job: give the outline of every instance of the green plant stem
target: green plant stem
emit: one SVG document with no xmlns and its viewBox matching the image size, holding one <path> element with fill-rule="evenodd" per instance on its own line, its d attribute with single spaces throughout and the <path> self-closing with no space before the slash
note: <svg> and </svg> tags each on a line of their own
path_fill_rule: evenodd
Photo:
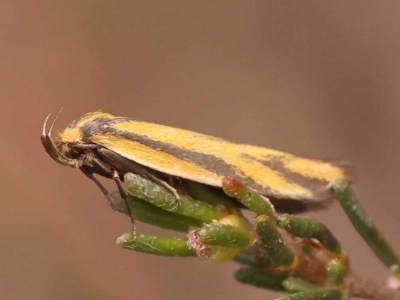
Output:
<svg viewBox="0 0 400 300">
<path fill-rule="evenodd" d="M 235 200 L 225 194 L 224 194 L 222 190 L 192 181 L 188 180 L 185 180 L 184 183 L 191 196 L 204 202 L 214 207 L 221 205 L 227 208 L 237 207 L 237 204 Z"/>
<path fill-rule="evenodd" d="M 242 248 L 246 247 L 249 245 L 251 238 L 249 231 L 244 228 L 236 227 L 230 225 L 214 223 L 209 224 L 205 224 L 202 228 L 198 230 L 198 234 L 201 241 L 205 244 L 212 246 L 237 247 Z"/>
<path fill-rule="evenodd" d="M 343 295 L 340 291 L 336 290 L 318 290 L 316 291 L 302 292 L 283 297 L 274 300 L 341 300 L 343 299 Z"/>
<path fill-rule="evenodd" d="M 269 200 L 248 188 L 240 182 L 229 177 L 225 177 L 222 183 L 222 187 L 224 191 L 227 195 L 236 199 L 249 209 L 254 212 L 258 215 L 266 215 L 270 217 L 274 217 L 274 210 L 272 205 Z"/>
<path fill-rule="evenodd" d="M 136 252 L 140 252 L 149 254 L 153 254 L 162 256 L 177 257 L 191 257 L 196 256 L 196 253 L 187 246 L 186 240 L 174 238 L 155 236 L 140 234 L 134 239 L 131 233 L 125 233 L 120 236 L 116 241 L 117 245 L 121 246 L 122 248 L 132 250 Z"/>
<path fill-rule="evenodd" d="M 303 292 L 308 292 L 318 290 L 319 287 L 318 287 L 303 280 L 299 278 L 293 277 L 289 277 L 283 281 L 283 286 L 288 293 L 293 294 Z"/>
<path fill-rule="evenodd" d="M 343 181 L 338 181 L 333 187 L 336 196 L 343 210 L 344 210 L 354 227 L 366 242 L 375 254 L 381 261 L 384 264 L 388 267 L 400 266 L 400 260 L 371 220 L 367 216 L 365 212 L 359 203 L 347 182 Z"/>
<path fill-rule="evenodd" d="M 156 226 L 181 232 L 186 232 L 192 227 L 200 227 L 204 224 L 202 221 L 175 214 L 164 210 L 148 203 L 144 201 L 133 196 L 129 196 L 127 199 L 131 212 L 135 219 Z M 111 201 L 115 208 L 120 212 L 128 215 L 127 209 L 124 201 L 118 192 L 113 192 L 110 196 Z"/>
<path fill-rule="evenodd" d="M 287 214 L 282 214 L 278 219 L 278 225 L 287 231 L 294 236 L 304 238 L 314 238 L 318 240 L 322 245 L 330 251 L 334 253 L 341 253 L 341 248 L 340 244 L 330 231 L 324 224 L 319 221 L 314 219 L 296 216 Z"/>
<path fill-rule="evenodd" d="M 211 222 L 218 218 L 217 212 L 213 209 L 213 207 L 203 202 L 195 200 L 188 196 L 182 195 L 178 200 L 165 188 L 149 180 L 137 175 L 128 172 L 124 177 L 127 188 L 130 194 L 139 198 L 153 205 L 170 212 L 206 222 Z"/>
<path fill-rule="evenodd" d="M 242 283 L 247 284 L 266 289 L 270 290 L 279 291 L 284 291 L 282 283 L 286 279 L 287 275 L 274 273 L 264 270 L 250 267 L 251 268 L 242 268 L 235 272 L 234 276 L 236 280 Z"/>
<path fill-rule="evenodd" d="M 279 266 L 287 266 L 291 265 L 294 261 L 294 255 L 289 248 L 287 248 L 281 236 L 275 223 L 268 217 L 263 215 L 257 217 L 256 222 L 256 232 L 258 237 L 258 241 L 263 249 L 265 250 L 269 259 L 275 264 Z"/>
<path fill-rule="evenodd" d="M 335 284 L 338 285 L 342 283 L 344 279 L 348 272 L 347 266 L 345 264 L 342 260 L 338 259 L 333 259 L 326 265 L 327 271 L 330 278 L 332 278 Z"/>
</svg>

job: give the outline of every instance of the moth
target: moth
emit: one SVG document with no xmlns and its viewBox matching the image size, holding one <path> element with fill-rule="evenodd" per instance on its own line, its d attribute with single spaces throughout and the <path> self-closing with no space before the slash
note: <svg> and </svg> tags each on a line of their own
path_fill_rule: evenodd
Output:
<svg viewBox="0 0 400 300">
<path fill-rule="evenodd" d="M 101 111 L 88 113 L 72 122 L 52 139 L 51 132 L 57 117 L 53 121 L 48 131 L 46 129 L 50 114 L 47 117 L 43 125 L 41 141 L 46 151 L 54 161 L 62 165 L 79 169 L 100 188 L 104 195 L 108 196 L 108 191 L 93 175 L 97 174 L 114 180 L 123 198 L 127 197 L 122 182 L 125 173 L 130 172 L 143 176 L 167 188 L 175 197 L 179 198 L 177 191 L 165 178 L 176 177 L 219 188 L 224 177 L 228 176 L 238 180 L 257 192 L 269 198 L 278 210 L 288 212 L 295 212 L 324 207 L 334 195 L 328 185 L 337 180 L 350 180 L 345 164 L 306 158 L 267 148 L 230 142 L 223 139 L 187 130 L 139 121 L 124 117 L 117 117 Z"/>
</svg>

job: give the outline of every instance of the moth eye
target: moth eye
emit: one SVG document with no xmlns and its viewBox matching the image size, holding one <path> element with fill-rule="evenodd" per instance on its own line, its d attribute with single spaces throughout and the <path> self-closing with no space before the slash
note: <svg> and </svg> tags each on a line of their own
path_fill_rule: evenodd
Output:
<svg viewBox="0 0 400 300">
<path fill-rule="evenodd" d="M 69 156 L 73 158 L 77 158 L 83 153 L 82 149 L 77 148 L 74 144 L 69 144 L 68 146 L 68 150 Z"/>
<path fill-rule="evenodd" d="M 78 157 L 80 155 L 80 151 L 77 150 L 79 149 L 74 148 L 70 148 L 70 152 L 69 150 L 71 156 L 74 157 Z"/>
</svg>

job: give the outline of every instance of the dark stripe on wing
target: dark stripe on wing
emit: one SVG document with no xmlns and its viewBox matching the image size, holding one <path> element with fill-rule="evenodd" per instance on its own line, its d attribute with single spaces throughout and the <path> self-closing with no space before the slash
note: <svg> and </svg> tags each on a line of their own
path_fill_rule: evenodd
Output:
<svg viewBox="0 0 400 300">
<path fill-rule="evenodd" d="M 286 168 L 285 164 L 280 157 L 272 157 L 272 156 L 268 159 L 263 160 L 253 157 L 248 154 L 243 154 L 244 157 L 254 160 L 279 173 L 288 181 L 294 183 L 307 189 L 313 192 L 314 197 L 313 198 L 318 201 L 325 200 L 332 198 L 333 194 L 331 190 L 326 188 L 329 182 L 316 178 L 304 176 L 300 173 L 292 172 L 290 169 Z"/>
</svg>

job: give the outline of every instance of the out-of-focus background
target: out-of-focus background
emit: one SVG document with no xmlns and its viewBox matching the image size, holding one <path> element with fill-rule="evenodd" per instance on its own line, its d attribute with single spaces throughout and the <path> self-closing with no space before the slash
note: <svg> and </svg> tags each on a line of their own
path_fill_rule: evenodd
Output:
<svg viewBox="0 0 400 300">
<path fill-rule="evenodd" d="M 398 222 L 400 214 L 400 2 L 396 1 L 197 1 L 33 1 L 0 1 L 0 192 L 0 299 L 20 300 L 61 299 L 270 299 L 279 295 L 236 283 L 231 275 L 238 266 L 233 263 L 217 265 L 195 258 L 171 259 L 135 253 L 120 249 L 114 243 L 117 236 L 130 229 L 129 220 L 107 206 L 100 191 L 78 171 L 60 166 L 52 161 L 42 148 L 39 138 L 45 116 L 65 107 L 56 126 L 60 131 L 71 121 L 86 112 L 101 109 L 114 114 L 188 129 L 247 143 L 270 147 L 310 157 L 335 158 L 352 162 L 359 178 L 355 189 L 365 208 L 395 248 L 400 249 Z M 333 210 L 311 215 L 324 221 L 343 243 L 357 272 L 377 280 L 384 280 L 388 273 L 355 232 L 337 205 Z M 138 231 L 156 233 L 156 229 L 139 223 Z"/>
</svg>

